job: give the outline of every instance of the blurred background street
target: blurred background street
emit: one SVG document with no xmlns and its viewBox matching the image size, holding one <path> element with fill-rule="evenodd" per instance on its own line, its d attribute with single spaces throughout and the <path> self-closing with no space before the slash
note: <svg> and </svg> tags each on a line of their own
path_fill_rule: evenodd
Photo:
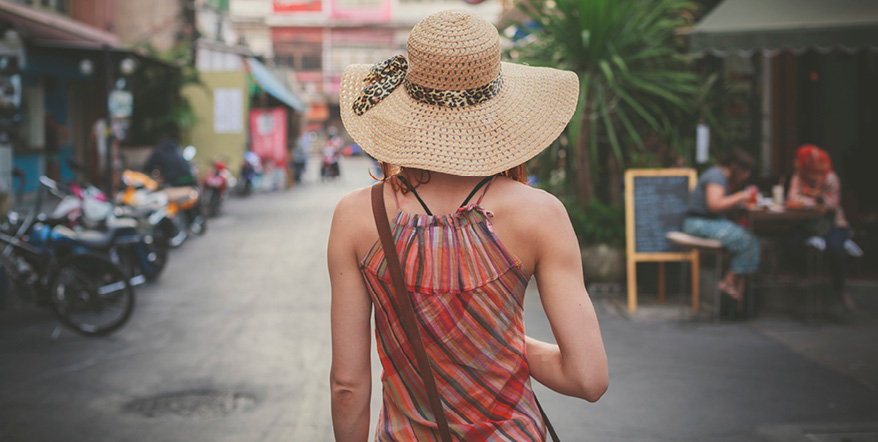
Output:
<svg viewBox="0 0 878 442">
<path fill-rule="evenodd" d="M 56 322 L 45 312 L 20 304 L 0 316 L 0 441 L 331 441 L 328 384 L 329 355 L 329 289 L 325 266 L 325 248 L 331 214 L 337 200 L 352 189 L 370 184 L 368 158 L 355 156 L 341 163 L 342 179 L 323 183 L 312 168 L 302 184 L 291 190 L 231 200 L 210 226 L 212 238 L 196 238 L 173 255 L 175 263 L 159 282 L 139 289 L 136 313 L 127 326 L 108 338 L 96 340 L 63 331 L 55 342 L 50 341 Z M 875 441 L 878 436 L 878 361 L 874 354 L 878 315 L 862 313 L 853 323 L 812 326 L 784 316 L 715 325 L 705 321 L 680 321 L 684 299 L 669 298 L 669 306 L 644 305 L 636 315 L 628 315 L 619 296 L 595 294 L 595 298 L 610 362 L 610 390 L 597 404 L 561 397 L 539 386 L 536 391 L 564 441 Z M 542 339 L 552 339 L 533 286 L 526 299 L 527 332 Z"/>
<path fill-rule="evenodd" d="M 551 192 L 565 204 L 579 242 L 585 279 L 601 322 L 610 364 L 610 389 L 596 405 L 535 388 L 564 441 L 878 442 L 878 195 L 875 191 L 878 123 L 878 0 L 0 0 L 0 442 L 91 441 L 331 441 L 329 374 L 329 287 L 325 251 L 333 207 L 349 191 L 371 184 L 379 170 L 340 121 L 339 90 L 342 73 L 350 64 L 372 64 L 406 52 L 409 32 L 426 15 L 461 7 L 497 26 L 502 60 L 574 71 L 581 81 L 577 110 L 561 136 L 527 164 L 527 184 Z M 527 333 L 552 341 L 534 286 L 525 301 Z M 379 405 L 379 361 L 373 358 L 373 426 Z M 717 235 L 732 230 L 744 241 L 723 241 Z"/>
</svg>

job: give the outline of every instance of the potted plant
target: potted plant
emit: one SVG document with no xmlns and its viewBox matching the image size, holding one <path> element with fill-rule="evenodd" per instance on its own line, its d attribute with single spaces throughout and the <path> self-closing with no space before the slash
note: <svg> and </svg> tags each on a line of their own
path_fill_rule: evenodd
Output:
<svg viewBox="0 0 878 442">
<path fill-rule="evenodd" d="M 581 252 L 584 276 L 587 282 L 594 283 L 617 283 L 624 280 L 626 268 L 624 245 L 625 238 L 624 221 L 624 212 L 621 207 L 603 204 L 597 200 L 592 200 L 585 208 L 573 202 L 566 204 L 573 226 L 578 238 Z"/>
</svg>

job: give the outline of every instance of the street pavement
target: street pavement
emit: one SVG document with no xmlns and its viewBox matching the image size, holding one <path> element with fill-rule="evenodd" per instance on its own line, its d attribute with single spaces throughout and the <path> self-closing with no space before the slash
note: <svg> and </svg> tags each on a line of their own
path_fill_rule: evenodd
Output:
<svg viewBox="0 0 878 442">
<path fill-rule="evenodd" d="M 55 324 L 48 313 L 14 301 L 0 316 L 0 441 L 188 441 L 332 441 L 327 374 L 330 362 L 329 293 L 325 248 L 333 206 L 346 192 L 370 184 L 365 158 L 353 158 L 343 162 L 341 180 L 320 183 L 312 160 L 307 182 L 290 190 L 228 200 L 221 216 L 210 221 L 206 236 L 193 238 L 172 254 L 169 268 L 157 283 L 137 289 L 138 304 L 130 324 L 108 338 L 88 339 L 66 331 L 52 341 Z M 848 324 L 811 325 L 781 316 L 729 323 L 681 320 L 679 315 L 625 315 L 615 297 L 595 299 L 610 363 L 610 388 L 597 404 L 561 396 L 536 385 L 537 393 L 563 441 L 878 441 L 878 321 L 867 314 Z M 539 339 L 552 339 L 533 283 L 526 298 L 526 331 Z M 380 365 L 373 363 L 374 402 L 377 406 Z"/>
</svg>

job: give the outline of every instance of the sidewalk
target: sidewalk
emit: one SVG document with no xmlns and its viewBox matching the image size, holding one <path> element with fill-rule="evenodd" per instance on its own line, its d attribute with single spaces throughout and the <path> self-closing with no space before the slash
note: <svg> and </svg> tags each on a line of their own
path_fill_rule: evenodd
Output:
<svg viewBox="0 0 878 442">
<path fill-rule="evenodd" d="M 784 310 L 778 307 L 785 299 L 772 299 L 772 310 L 761 312 L 756 318 L 739 321 L 794 352 L 847 377 L 873 391 L 878 391 L 878 284 L 871 282 L 849 283 L 849 293 L 857 305 L 856 309 L 846 321 L 835 321 L 825 318 L 809 321 L 797 316 L 788 308 Z M 624 299 L 619 297 L 606 297 L 599 300 L 609 311 L 635 322 L 708 322 L 712 320 L 710 316 L 711 306 L 702 304 L 702 310 L 696 317 L 690 312 L 687 296 L 671 296 L 665 304 L 658 304 L 647 295 L 642 297 L 637 312 L 629 313 Z"/>
</svg>

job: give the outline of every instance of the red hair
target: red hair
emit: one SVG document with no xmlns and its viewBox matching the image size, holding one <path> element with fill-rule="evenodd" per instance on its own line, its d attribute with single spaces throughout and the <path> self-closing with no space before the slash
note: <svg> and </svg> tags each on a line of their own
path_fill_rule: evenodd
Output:
<svg viewBox="0 0 878 442">
<path fill-rule="evenodd" d="M 394 190 L 404 193 L 408 192 L 408 188 L 400 185 L 400 180 L 396 179 L 391 179 L 401 174 L 407 170 L 413 171 L 407 177 L 411 185 L 415 188 L 422 184 L 429 182 L 431 177 L 430 171 L 419 169 L 409 169 L 378 161 L 383 175 L 382 178 L 376 178 L 370 171 L 370 175 L 374 179 L 390 183 Z M 518 165 L 496 175 L 507 177 L 522 183 L 527 183 L 527 173 L 525 164 Z"/>
<path fill-rule="evenodd" d="M 812 144 L 807 144 L 802 146 L 797 150 L 795 163 L 797 168 L 803 173 L 825 175 L 832 171 L 832 164 L 831 159 L 827 152 Z"/>
</svg>

